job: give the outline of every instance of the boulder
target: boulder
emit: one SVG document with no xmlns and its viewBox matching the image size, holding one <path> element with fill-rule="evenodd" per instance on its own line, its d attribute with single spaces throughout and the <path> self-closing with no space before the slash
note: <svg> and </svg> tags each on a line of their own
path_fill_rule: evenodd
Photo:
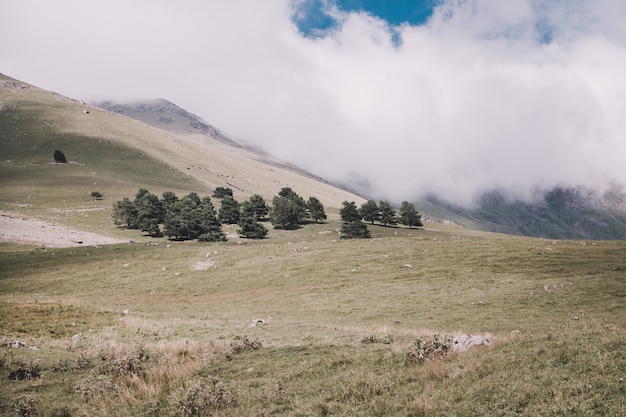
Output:
<svg viewBox="0 0 626 417">
<path fill-rule="evenodd" d="M 491 346 L 493 343 L 492 339 L 489 337 L 477 335 L 461 335 L 453 338 L 452 350 L 456 352 L 465 352 L 473 347 L 480 346 Z"/>
</svg>

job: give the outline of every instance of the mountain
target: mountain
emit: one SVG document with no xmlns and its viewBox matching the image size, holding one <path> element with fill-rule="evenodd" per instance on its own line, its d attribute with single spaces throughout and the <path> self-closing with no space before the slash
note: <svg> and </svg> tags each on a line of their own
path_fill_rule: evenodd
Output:
<svg viewBox="0 0 626 417">
<path fill-rule="evenodd" d="M 185 131 L 196 129 L 207 134 L 176 134 L 107 110 L 42 89 L 0 74 L 0 145 L 3 151 L 0 166 L 1 211 L 49 220 L 89 230 L 110 233 L 112 223 L 109 215 L 112 202 L 132 196 L 143 187 L 158 195 L 168 190 L 181 195 L 194 191 L 201 195 L 210 195 L 217 186 L 232 188 L 237 199 L 242 200 L 258 193 L 269 201 L 284 187 L 288 186 L 305 198 L 316 196 L 329 210 L 338 209 L 345 200 L 361 202 L 362 198 L 302 172 L 255 150 L 231 143 L 215 130 L 196 123 L 195 119 L 183 116 L 167 125 Z M 53 155 L 57 149 L 62 151 L 69 161 L 66 165 L 54 162 Z M 104 195 L 103 201 L 95 201 L 89 196 L 95 190 Z M 161 101 L 161 106 L 174 108 Z"/>
<path fill-rule="evenodd" d="M 287 162 L 274 157 L 261 149 L 230 139 L 198 116 L 189 112 L 166 99 L 159 98 L 157 99 L 137 101 L 128 103 L 121 103 L 109 101 L 91 103 L 97 107 L 143 122 L 149 125 L 175 134 L 204 142 L 208 139 L 215 140 L 234 147 L 244 149 L 252 154 L 254 159 L 266 164 L 285 169 L 327 184 L 353 192 L 348 188 L 338 184 L 331 183 L 324 179 Z"/>
<path fill-rule="evenodd" d="M 622 188 L 615 186 L 602 193 L 582 187 L 572 188 L 558 187 L 543 193 L 535 201 L 529 202 L 508 199 L 500 192 L 493 191 L 483 195 L 475 208 L 468 209 L 442 200 L 435 196 L 429 196 L 419 203 L 423 209 L 434 217 L 442 218 L 462 226 L 487 231 L 519 235 L 558 239 L 626 239 L 626 195 Z"/>
<path fill-rule="evenodd" d="M 147 100 L 123 104 L 110 101 L 96 102 L 91 104 L 97 107 L 137 120 L 141 121 L 149 125 L 180 135 L 191 135 L 195 134 L 208 136 L 224 143 L 234 146 L 242 146 L 220 133 L 216 128 L 208 124 L 198 116 L 191 113 L 171 102 L 160 97 L 159 99 Z"/>
<path fill-rule="evenodd" d="M 432 195 L 416 203 L 416 207 L 428 218 L 451 223 L 474 229 L 509 234 L 559 239 L 626 239 L 626 195 L 619 188 L 615 187 L 600 196 L 596 191 L 580 188 L 556 188 L 543 194 L 534 202 L 514 201 L 506 198 L 503 193 L 495 191 L 483 194 L 475 208 L 468 209 Z M 244 147 L 231 140 L 197 116 L 164 99 L 151 100 L 124 104 L 111 102 L 95 103 L 101 107 L 165 130 L 182 135 L 206 136 L 237 147 Z M 315 176 L 285 162 L 281 162 L 271 158 L 257 149 L 252 149 L 261 155 L 264 162 L 299 172 L 304 176 Z M 357 194 L 368 195 L 369 184 L 356 182 L 352 179 L 351 187 L 341 186 L 346 189 L 358 189 Z M 323 182 L 322 178 L 315 178 Z"/>
</svg>

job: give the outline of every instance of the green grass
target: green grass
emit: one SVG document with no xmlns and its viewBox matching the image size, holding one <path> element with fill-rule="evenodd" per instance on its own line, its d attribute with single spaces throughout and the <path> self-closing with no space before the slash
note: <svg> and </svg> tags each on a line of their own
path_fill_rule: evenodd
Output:
<svg viewBox="0 0 626 417">
<path fill-rule="evenodd" d="M 423 230 L 372 226 L 373 240 L 342 241 L 334 231 L 340 226 L 333 221 L 288 232 L 272 230 L 269 240 L 249 242 L 236 240 L 215 244 L 154 240 L 157 245 L 143 243 L 75 249 L 40 249 L 1 244 L 0 300 L 4 318 L 0 336 L 7 342 L 17 338 L 40 350 L 1 348 L 5 367 L 18 356 L 24 363 L 39 363 L 41 376 L 31 381 L 2 381 L 1 405 L 26 393 L 36 400 L 40 410 L 48 410 L 52 401 L 65 405 L 72 415 L 170 415 L 182 401 L 191 401 L 194 384 L 204 382 L 205 395 L 219 397 L 211 383 L 215 382 L 237 402 L 216 404 L 220 415 L 587 415 L 620 415 L 624 413 L 624 352 L 626 243 L 551 241 L 488 234 L 430 224 Z M 408 347 L 415 338 L 436 334 L 492 334 L 496 345 L 421 363 L 409 359 Z M 109 371 L 131 361 L 138 349 L 149 353 L 136 372 Z M 245 338 L 260 341 L 264 347 L 252 351 L 233 348 Z M 72 330 L 87 335 L 79 347 L 71 347 Z M 194 264 L 209 259 L 216 265 L 208 270 L 195 271 Z M 88 359 L 89 365 L 76 369 L 78 358 Z M 69 371 L 58 372 L 60 362 L 69 363 Z M 248 327 L 257 317 L 268 324 Z M 364 339 L 372 341 L 388 340 L 392 343 L 362 343 Z M 1 411 L 10 415 L 12 409 L 6 405 Z"/>
<path fill-rule="evenodd" d="M 0 165 L 0 209 L 131 240 L 137 243 L 57 249 L 0 242 L 0 416 L 159 416 L 182 415 L 259 416 L 500 416 L 625 415 L 626 242 L 612 241 L 558 241 L 498 235 L 431 223 L 420 229 L 371 226 L 372 240 L 339 240 L 338 206 L 350 194 L 259 164 L 231 149 L 205 148 L 94 108 L 83 114 L 84 105 L 34 88 L 12 91 L 1 86 L 0 135 L 4 155 Z M 293 231 L 271 230 L 267 240 L 256 241 L 236 239 L 218 243 L 173 242 L 115 228 L 110 216 L 112 202 L 132 195 L 142 186 L 157 194 L 170 190 L 182 196 L 192 190 L 206 196 L 215 185 L 227 185 L 236 183 L 238 198 L 257 191 L 268 199 L 286 184 L 302 195 L 323 195 L 330 223 L 310 224 Z M 465 334 L 491 335 L 495 345 L 424 361 L 413 359 L 408 352 L 417 338 Z M 59 147 L 74 164 L 53 164 L 52 153 Z M 93 201 L 90 191 L 103 192 L 105 200 Z M 24 348 L 8 348 L 15 339 L 27 344 Z M 195 270 L 198 263 L 213 264 L 208 270 Z M 258 318 L 267 323 L 249 327 Z"/>
</svg>

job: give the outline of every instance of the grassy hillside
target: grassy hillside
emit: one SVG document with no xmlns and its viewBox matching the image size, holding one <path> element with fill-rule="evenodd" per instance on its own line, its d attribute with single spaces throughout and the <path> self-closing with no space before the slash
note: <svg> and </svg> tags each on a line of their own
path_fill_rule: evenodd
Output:
<svg viewBox="0 0 626 417">
<path fill-rule="evenodd" d="M 175 242 L 114 228 L 109 215 L 112 200 L 131 195 L 142 185 L 153 191 L 208 192 L 215 186 L 232 184 L 239 197 L 255 191 L 269 197 L 286 184 L 303 196 L 316 195 L 331 209 L 353 196 L 335 188 L 253 160 L 254 156 L 225 145 L 194 142 L 3 77 L 0 81 L 0 132 L 3 148 L 0 208 L 108 234 L 134 234 L 138 243 L 56 249 L 0 242 L 0 415 L 5 416 L 500 416 L 626 415 L 626 242 L 550 240 L 493 234 L 431 223 L 422 228 L 370 226 L 372 240 L 340 240 L 337 210 L 331 210 L 328 223 L 307 225 L 292 231 L 270 230 L 269 238 L 261 241 L 232 239 L 218 243 Z M 429 357 L 423 362 L 411 355 L 421 342 L 463 334 L 490 335 L 494 345 Z M 73 163 L 56 165 L 51 154 L 60 148 Z M 95 189 L 106 195 L 103 201 L 92 201 L 88 194 Z"/>
<path fill-rule="evenodd" d="M 1 347 L 0 414 L 10 416 L 17 401 L 32 401 L 42 415 L 185 415 L 181 407 L 200 406 L 200 398 L 210 399 L 203 415 L 274 415 L 297 416 L 351 415 L 437 416 L 514 415 L 623 415 L 626 410 L 624 391 L 626 304 L 626 244 L 619 242 L 552 241 L 496 235 L 440 226 L 416 230 L 372 226 L 373 240 L 340 241 L 335 233 L 338 223 L 309 225 L 291 232 L 273 230 L 269 240 L 241 244 L 237 240 L 216 244 L 169 242 L 159 238 L 151 245 L 142 244 L 48 250 L 0 244 L 0 309 L 4 318 L 0 330 L 3 346 L 17 339 L 27 344 L 22 348 Z M 417 337 L 465 334 L 492 334 L 494 345 L 421 362 L 406 355 Z M 32 379 L 10 380 L 16 369 L 36 371 Z M 249 327 L 258 318 L 266 323 Z"/>
<path fill-rule="evenodd" d="M 48 92 L 0 74 L 0 141 L 3 151 L 3 157 L 0 163 L 0 188 L 2 195 L 0 210 L 17 211 L 25 215 L 49 219 L 109 234 L 111 202 L 133 194 L 142 186 L 157 194 L 167 191 L 173 191 L 180 195 L 193 191 L 205 196 L 218 186 L 233 188 L 236 198 L 244 199 L 253 194 L 261 194 L 269 201 L 282 187 L 290 186 L 304 197 L 315 195 L 330 209 L 339 207 L 344 200 L 362 201 L 359 197 L 291 170 L 260 161 L 260 156 L 252 151 L 209 139 L 199 141 L 177 136 L 137 121 Z M 54 164 L 53 154 L 58 148 L 69 158 L 70 164 Z M 95 203 L 90 196 L 91 191 L 100 191 L 105 199 Z M 85 209 L 93 210 L 89 216 L 70 214 Z"/>
</svg>

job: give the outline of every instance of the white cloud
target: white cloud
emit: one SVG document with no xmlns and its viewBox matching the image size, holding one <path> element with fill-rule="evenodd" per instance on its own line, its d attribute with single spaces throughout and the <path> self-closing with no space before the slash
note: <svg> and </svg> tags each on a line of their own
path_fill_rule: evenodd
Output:
<svg viewBox="0 0 626 417">
<path fill-rule="evenodd" d="M 427 191 L 467 203 L 479 193 L 497 186 L 523 198 L 538 189 L 560 185 L 600 186 L 610 181 L 626 183 L 626 165 L 621 160 L 626 153 L 626 78 L 626 30 L 620 17 L 626 15 L 626 4 L 620 0 L 577 1 L 539 0 L 445 0 L 424 27 L 398 26 L 403 41 L 395 47 L 386 22 L 363 13 L 348 14 L 332 9 L 342 24 L 318 39 L 303 38 L 290 19 L 295 9 L 288 0 L 208 2 L 194 1 L 63 1 L 4 0 L 0 17 L 0 72 L 73 97 L 87 99 L 111 98 L 124 99 L 164 97 L 198 114 L 227 133 L 254 143 L 332 180 L 347 180 L 355 174 L 370 181 L 378 196 L 402 201 Z"/>
</svg>

